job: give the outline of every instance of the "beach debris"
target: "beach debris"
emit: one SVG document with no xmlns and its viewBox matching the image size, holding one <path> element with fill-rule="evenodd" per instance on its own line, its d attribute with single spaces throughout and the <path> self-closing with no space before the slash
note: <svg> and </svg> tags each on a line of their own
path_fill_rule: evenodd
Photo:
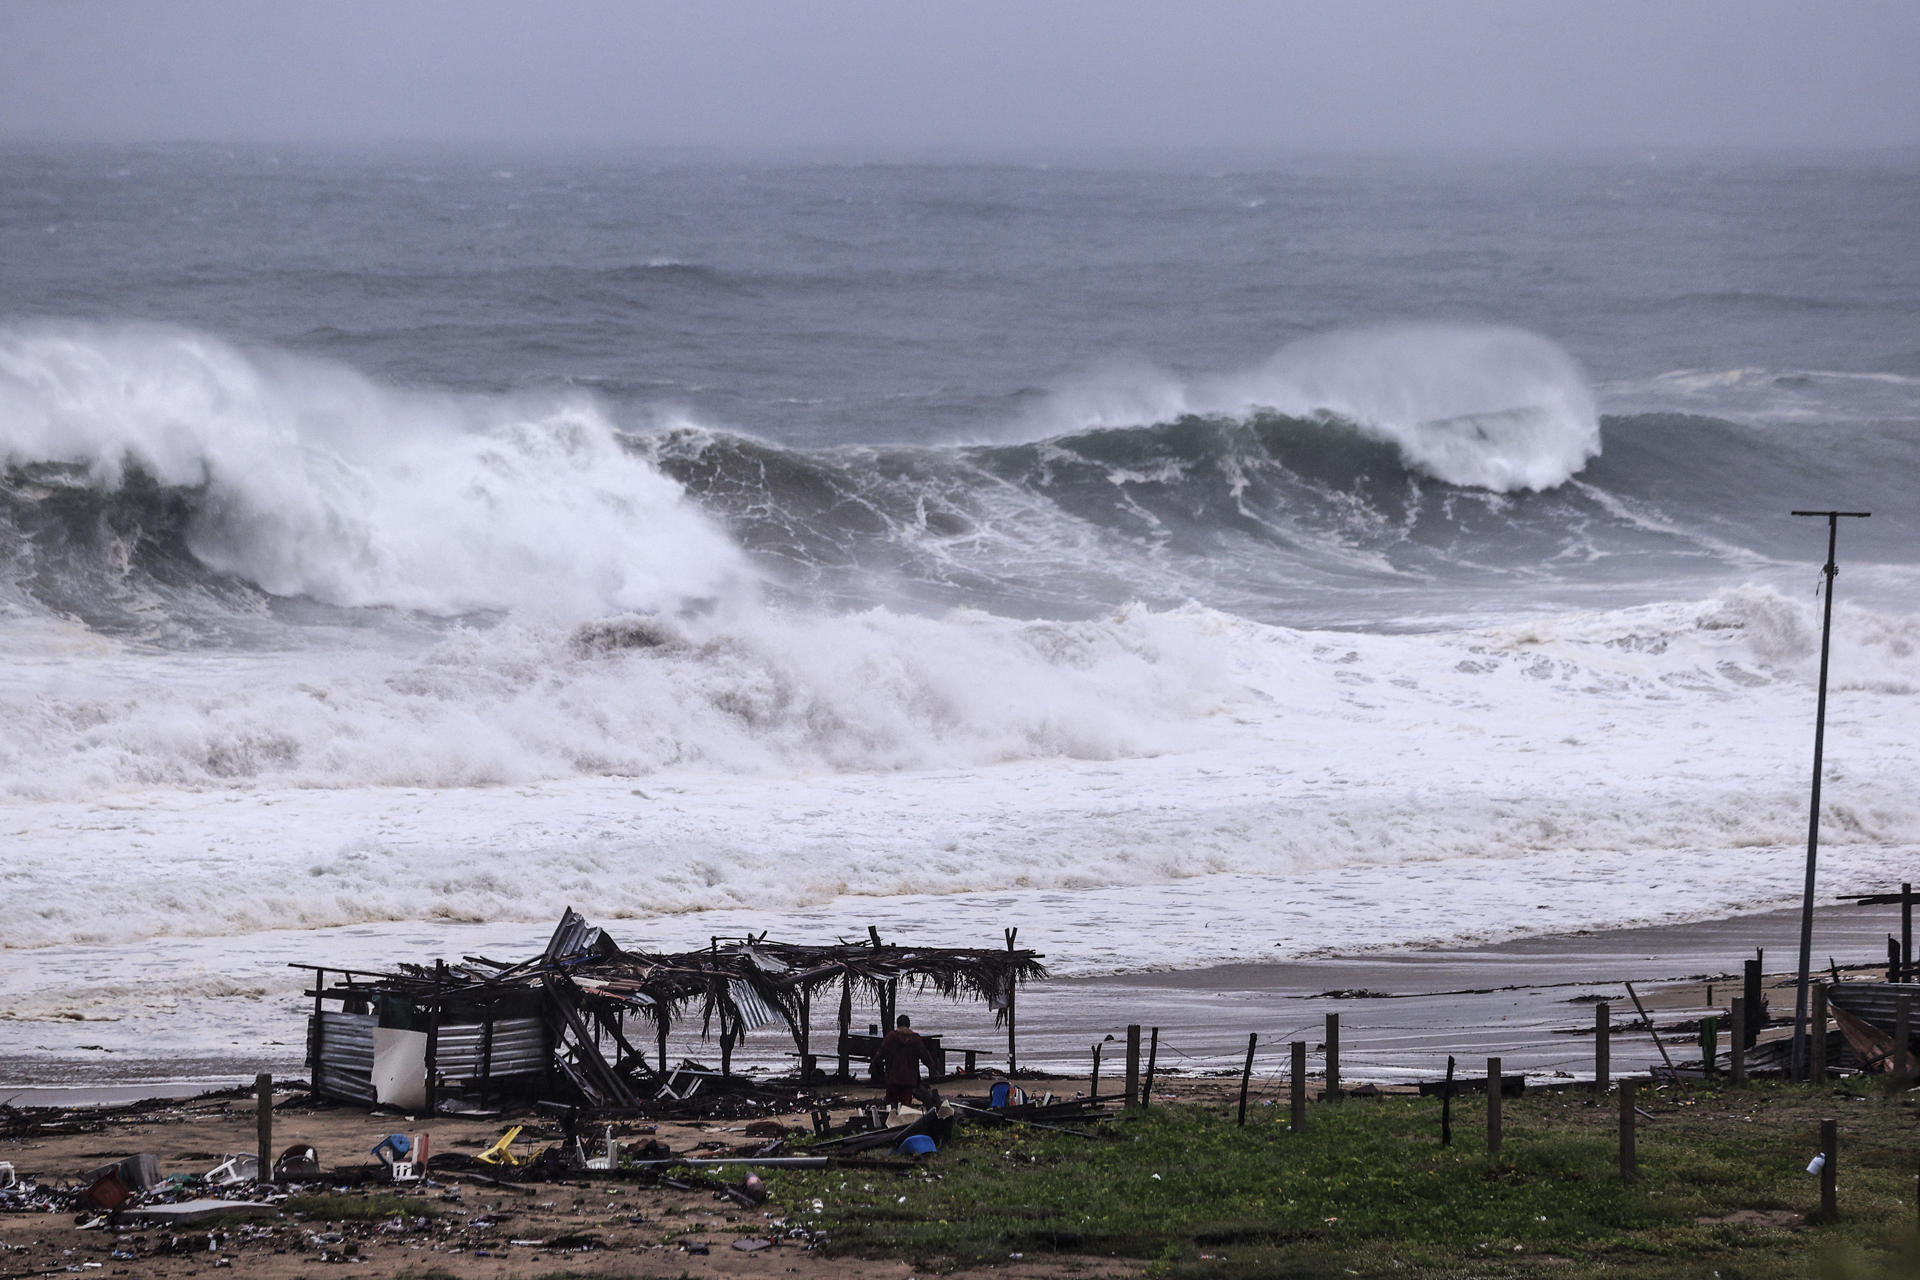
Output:
<svg viewBox="0 0 1920 1280">
<path fill-rule="evenodd" d="M 202 1176 L 202 1182 L 210 1186 L 221 1187 L 259 1181 L 261 1172 L 258 1155 L 253 1154 L 235 1154 L 227 1157 L 224 1161 Z"/>
<path fill-rule="evenodd" d="M 775 1241 L 765 1237 L 743 1237 L 732 1241 L 732 1248 L 745 1252 L 757 1251 L 771 1247 Z"/>
<path fill-rule="evenodd" d="M 273 1167 L 273 1182 L 297 1182 L 319 1178 L 321 1172 L 316 1149 L 309 1145 L 295 1144 L 286 1148 L 276 1160 Z"/>
<path fill-rule="evenodd" d="M 115 1166 L 89 1184 L 81 1194 L 81 1199 L 86 1203 L 110 1213 L 125 1207 L 133 1200 L 135 1193 L 121 1174 L 119 1168 Z"/>
</svg>

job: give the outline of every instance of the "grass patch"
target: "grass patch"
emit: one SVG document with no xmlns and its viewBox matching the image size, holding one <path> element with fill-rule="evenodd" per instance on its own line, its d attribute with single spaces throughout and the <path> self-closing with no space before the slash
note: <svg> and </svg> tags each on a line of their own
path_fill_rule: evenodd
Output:
<svg viewBox="0 0 1920 1280">
<path fill-rule="evenodd" d="M 905 1258 L 931 1270 L 1005 1262 L 1010 1253 L 1108 1255 L 1149 1260 L 1151 1273 L 1169 1276 L 1404 1276 L 1711 1277 L 1765 1280 L 1820 1276 L 1843 1280 L 1920 1275 L 1920 1239 L 1915 1232 L 1915 1158 L 1920 1155 L 1920 1110 L 1876 1091 L 1759 1084 L 1744 1090 L 1670 1088 L 1641 1101 L 1657 1119 L 1640 1123 L 1638 1180 L 1623 1183 L 1617 1165 L 1618 1106 L 1578 1093 L 1535 1093 L 1505 1102 L 1503 1150 L 1495 1157 L 1485 1149 L 1482 1100 L 1455 1101 L 1456 1144 L 1438 1146 L 1439 1100 L 1397 1097 L 1316 1107 L 1298 1136 L 1269 1109 L 1243 1129 L 1219 1108 L 1174 1105 L 1110 1123 L 1095 1142 L 1031 1130 L 963 1128 L 949 1150 L 909 1173 L 781 1170 L 767 1181 L 793 1219 L 827 1229 L 836 1253 Z M 1840 1221 L 1824 1225 L 1802 1221 L 1819 1208 L 1819 1180 L 1804 1173 L 1825 1115 L 1841 1121 Z"/>
</svg>

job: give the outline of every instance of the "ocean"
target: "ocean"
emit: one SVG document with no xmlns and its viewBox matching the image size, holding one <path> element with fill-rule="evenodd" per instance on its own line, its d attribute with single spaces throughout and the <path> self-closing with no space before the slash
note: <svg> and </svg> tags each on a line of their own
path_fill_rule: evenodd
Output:
<svg viewBox="0 0 1920 1280">
<path fill-rule="evenodd" d="M 692 946 L 745 931 L 995 946 L 1011 926 L 1061 974 L 1125 973 L 1721 917 L 1797 903 L 1805 849 L 1826 525 L 1792 509 L 1871 510 L 1841 527 L 1822 831 L 1822 896 L 1914 879 L 1920 534 L 1920 158 L 1909 154 L 872 161 L 711 156 L 17 146 L 0 151 L 0 825 L 0 1083 L 298 1069 L 300 960 L 360 965 L 533 950 L 568 904 L 637 948 Z"/>
</svg>

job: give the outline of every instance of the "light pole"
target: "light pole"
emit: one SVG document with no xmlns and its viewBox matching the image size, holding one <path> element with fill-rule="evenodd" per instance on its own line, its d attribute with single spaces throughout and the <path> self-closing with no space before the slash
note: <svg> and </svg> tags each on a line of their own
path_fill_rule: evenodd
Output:
<svg viewBox="0 0 1920 1280">
<path fill-rule="evenodd" d="M 1812 915 L 1815 890 L 1826 701 L 1834 580 L 1838 573 L 1836 559 L 1838 518 L 1868 518 L 1870 512 L 1792 511 L 1792 516 L 1825 518 L 1829 526 L 1829 543 L 1824 572 L 1824 604 L 1811 790 L 1811 806 L 1799 945 L 1799 962 L 1792 1055 L 1792 1077 L 1805 1080 L 1809 1061 L 1807 1030 L 1810 977 Z"/>
</svg>

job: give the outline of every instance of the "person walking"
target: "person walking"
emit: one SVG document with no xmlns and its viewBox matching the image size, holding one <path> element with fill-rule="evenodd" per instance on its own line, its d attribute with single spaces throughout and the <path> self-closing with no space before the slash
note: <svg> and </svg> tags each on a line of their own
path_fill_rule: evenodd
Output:
<svg viewBox="0 0 1920 1280">
<path fill-rule="evenodd" d="M 874 1062 L 886 1084 L 884 1101 L 890 1108 L 912 1103 L 915 1099 L 919 1084 L 919 1069 L 922 1062 L 927 1065 L 930 1076 L 937 1070 L 937 1062 L 931 1044 L 912 1030 L 909 1016 L 901 1013 L 896 1020 L 896 1026 L 884 1038 L 875 1056 Z"/>
</svg>

